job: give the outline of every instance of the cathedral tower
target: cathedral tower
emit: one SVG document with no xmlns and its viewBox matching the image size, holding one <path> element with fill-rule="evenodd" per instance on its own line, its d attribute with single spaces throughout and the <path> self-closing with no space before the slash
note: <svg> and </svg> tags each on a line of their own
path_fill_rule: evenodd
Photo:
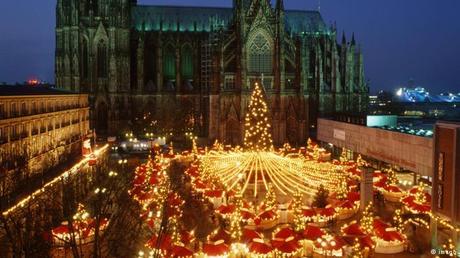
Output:
<svg viewBox="0 0 460 258">
<path fill-rule="evenodd" d="M 130 41 L 131 7 L 136 1 L 126 0 L 58 0 L 57 6 L 56 47 L 56 83 L 58 87 L 78 92 L 90 93 L 90 104 L 92 108 L 92 119 L 107 122 L 96 126 L 105 133 L 109 124 L 114 120 L 119 119 L 119 114 L 109 114 L 108 110 L 125 101 L 122 96 L 130 92 Z"/>
</svg>

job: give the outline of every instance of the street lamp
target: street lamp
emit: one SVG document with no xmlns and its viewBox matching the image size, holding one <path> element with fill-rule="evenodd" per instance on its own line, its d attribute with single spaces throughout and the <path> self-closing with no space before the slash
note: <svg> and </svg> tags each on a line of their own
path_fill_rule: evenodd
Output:
<svg viewBox="0 0 460 258">
<path fill-rule="evenodd" d="M 118 163 L 121 167 L 121 171 L 125 172 L 124 171 L 124 167 L 126 163 L 127 165 L 127 159 L 120 159 L 119 158 Z"/>
<path fill-rule="evenodd" d="M 121 164 L 126 164 L 127 163 L 127 159 L 119 159 L 118 162 L 118 164 L 123 165 Z"/>
</svg>

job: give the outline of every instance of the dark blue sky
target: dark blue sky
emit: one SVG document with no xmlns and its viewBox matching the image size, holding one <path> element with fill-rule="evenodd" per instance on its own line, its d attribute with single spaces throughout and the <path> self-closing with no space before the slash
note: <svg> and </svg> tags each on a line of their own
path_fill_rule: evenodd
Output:
<svg viewBox="0 0 460 258">
<path fill-rule="evenodd" d="M 329 24 L 336 20 L 340 37 L 343 29 L 350 38 L 352 32 L 356 33 L 357 41 L 361 43 L 364 55 L 366 77 L 370 79 L 372 92 L 378 89 L 393 89 L 402 84 L 406 83 L 409 78 L 414 78 L 417 84 L 425 87 L 434 92 L 445 90 L 460 92 L 460 19 L 458 15 L 460 8 L 460 0 L 321 0 L 321 10 L 324 20 Z M 14 1 L 0 1 L 0 81 L 12 82 L 23 81 L 32 76 L 36 76 L 46 81 L 54 81 L 54 52 L 55 0 L 16 0 Z M 139 3 L 148 4 L 194 5 L 219 6 L 231 6 L 232 0 L 140 0 Z M 286 9 L 318 9 L 318 0 L 285 0 Z"/>
</svg>

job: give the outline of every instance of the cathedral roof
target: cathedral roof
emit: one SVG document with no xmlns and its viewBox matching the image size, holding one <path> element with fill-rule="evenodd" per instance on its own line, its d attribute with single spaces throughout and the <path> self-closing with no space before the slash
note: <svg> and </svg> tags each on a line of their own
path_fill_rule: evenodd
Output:
<svg viewBox="0 0 460 258">
<path fill-rule="evenodd" d="M 134 28 L 138 30 L 155 31 L 159 31 L 160 27 L 164 31 L 201 31 L 210 32 L 212 27 L 228 27 L 231 23 L 233 16 L 233 8 L 207 7 L 193 7 L 171 6 L 158 6 L 138 5 L 133 8 L 132 13 L 132 21 Z M 295 34 L 307 33 L 305 34 L 323 33 L 327 33 L 328 29 L 318 11 L 308 11 L 288 10 L 285 12 L 286 22 L 286 30 Z"/>
</svg>

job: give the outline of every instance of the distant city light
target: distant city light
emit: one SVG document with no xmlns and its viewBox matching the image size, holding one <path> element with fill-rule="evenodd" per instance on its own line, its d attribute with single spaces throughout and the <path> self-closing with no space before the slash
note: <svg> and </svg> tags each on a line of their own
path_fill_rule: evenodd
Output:
<svg viewBox="0 0 460 258">
<path fill-rule="evenodd" d="M 396 94 L 397 99 L 402 102 L 456 102 L 460 102 L 460 95 L 457 93 L 450 93 L 430 94 L 425 88 L 421 87 L 414 88 L 401 88 L 397 89 Z"/>
<path fill-rule="evenodd" d="M 39 85 L 41 83 L 40 80 L 39 80 L 35 78 L 31 79 L 30 78 L 27 82 L 27 85 L 34 86 Z"/>
</svg>

